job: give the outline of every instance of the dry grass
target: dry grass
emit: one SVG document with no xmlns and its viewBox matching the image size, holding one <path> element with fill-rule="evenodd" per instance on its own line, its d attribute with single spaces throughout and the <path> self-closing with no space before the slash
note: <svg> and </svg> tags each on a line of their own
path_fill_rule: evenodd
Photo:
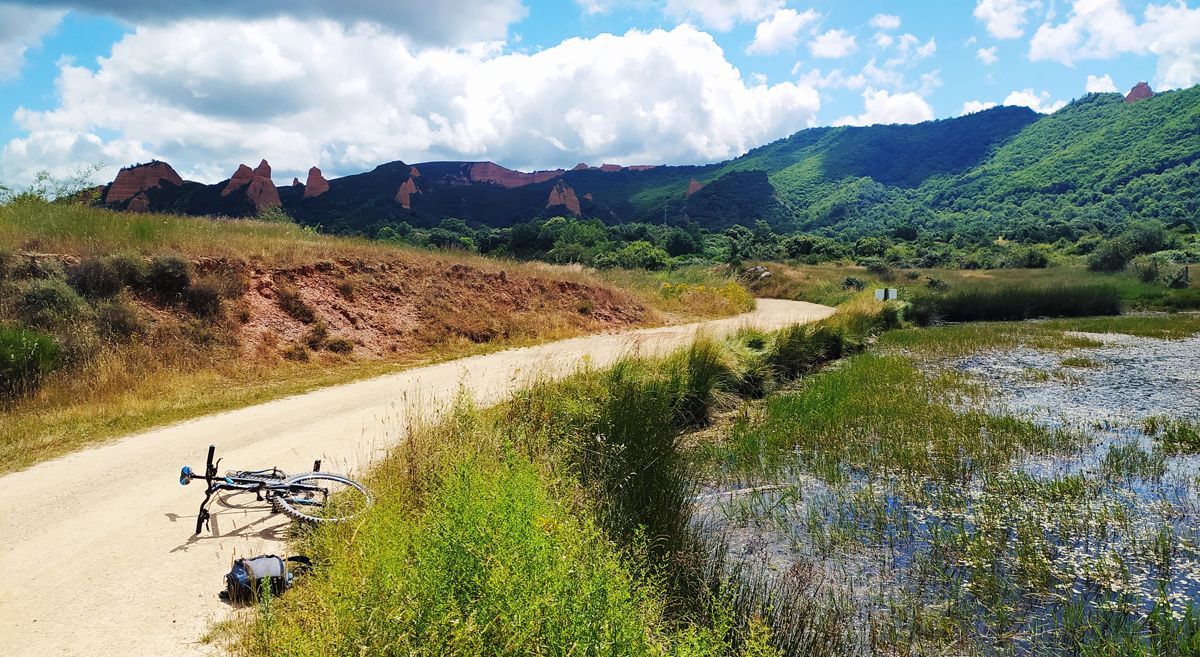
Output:
<svg viewBox="0 0 1200 657">
<path fill-rule="evenodd" d="M 459 253 L 434 252 L 322 235 L 293 225 L 252 221 L 116 213 L 76 206 L 28 202 L 0 206 L 0 251 L 53 254 L 67 262 L 98 254 L 181 254 L 196 264 L 234 263 L 249 276 L 219 316 L 201 320 L 178 308 L 147 298 L 134 299 L 141 313 L 152 320 L 152 331 L 129 340 L 109 340 L 90 327 L 85 332 L 93 345 L 86 359 L 51 376 L 36 393 L 7 407 L 0 417 L 0 472 L 10 471 L 130 432 L 436 361 L 577 336 L 590 332 L 724 316 L 748 310 L 753 302 L 743 288 L 726 287 L 714 272 L 689 272 L 672 277 L 634 272 L 599 274 L 576 268 L 495 260 Z M 279 357 L 313 329 L 282 310 L 274 296 L 261 296 L 253 285 L 295 284 L 335 342 L 351 347 L 349 353 L 304 350 L 304 360 Z M 15 320 L 5 300 L 0 298 L 0 321 Z M 16 289 L 16 280 L 0 283 L 0 289 Z"/>
</svg>

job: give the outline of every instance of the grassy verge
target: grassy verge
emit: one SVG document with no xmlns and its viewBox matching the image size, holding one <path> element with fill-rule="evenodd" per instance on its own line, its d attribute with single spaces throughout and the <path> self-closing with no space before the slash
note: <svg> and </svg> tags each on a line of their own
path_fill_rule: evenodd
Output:
<svg viewBox="0 0 1200 657">
<path fill-rule="evenodd" d="M 315 556 L 320 568 L 285 597 L 264 605 L 249 624 L 227 628 L 231 654 L 288 655 L 359 653 L 462 655 L 492 654 L 775 655 L 767 608 L 746 604 L 691 521 L 691 477 L 679 443 L 683 431 L 706 424 L 710 409 L 747 391 L 758 394 L 864 345 L 870 333 L 895 322 L 895 310 L 863 302 L 818 324 L 767 335 L 747 331 L 726 344 L 704 341 L 662 360 L 626 360 L 605 371 L 585 371 L 565 381 L 532 386 L 493 410 L 481 411 L 460 404 L 444 422 L 417 429 L 369 476 L 380 502 L 358 524 L 323 528 L 304 537 L 296 548 Z"/>
</svg>

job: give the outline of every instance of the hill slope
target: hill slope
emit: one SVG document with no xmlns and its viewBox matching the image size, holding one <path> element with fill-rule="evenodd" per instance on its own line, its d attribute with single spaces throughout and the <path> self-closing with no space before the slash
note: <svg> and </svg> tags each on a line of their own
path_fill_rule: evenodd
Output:
<svg viewBox="0 0 1200 657">
<path fill-rule="evenodd" d="M 1117 94 L 1090 94 L 1051 115 L 1041 116 L 1026 108 L 1000 107 L 961 117 L 918 124 L 808 129 L 719 164 L 691 166 L 590 167 L 523 173 L 488 162 L 385 163 L 372 171 L 327 181 L 319 176 L 280 189 L 275 202 L 262 182 L 271 172 L 265 160 L 254 171 L 243 165 L 230 180 L 213 185 L 184 182 L 164 163 L 129 168 L 105 192 L 102 200 L 112 208 L 245 216 L 275 203 L 303 223 L 338 233 L 374 235 L 384 226 L 431 227 L 452 216 L 478 226 L 501 227 L 556 214 L 599 218 L 606 222 L 692 222 L 711 230 L 764 219 L 781 230 L 803 230 L 853 239 L 899 228 L 943 235 L 977 231 L 1043 242 L 1133 218 L 1157 218 L 1169 223 L 1191 220 L 1200 205 L 1200 86 L 1129 102 Z"/>
</svg>

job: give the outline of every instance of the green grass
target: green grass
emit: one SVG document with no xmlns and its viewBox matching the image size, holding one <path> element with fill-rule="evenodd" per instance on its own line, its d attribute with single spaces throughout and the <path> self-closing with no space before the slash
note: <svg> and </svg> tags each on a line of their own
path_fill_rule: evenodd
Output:
<svg viewBox="0 0 1200 657">
<path fill-rule="evenodd" d="M 914 321 L 923 325 L 941 322 L 1008 321 L 1045 317 L 1067 317 L 1119 315 L 1121 311 L 1121 300 L 1115 287 L 1104 285 L 1066 285 L 1044 286 L 1010 283 L 1001 285 L 958 287 L 942 292 L 916 289 L 903 297 L 910 304 L 905 313 Z"/>
<path fill-rule="evenodd" d="M 378 502 L 360 523 L 320 528 L 301 537 L 295 549 L 313 555 L 320 567 L 284 598 L 261 605 L 255 618 L 211 634 L 240 655 L 406 654 L 425 655 L 739 655 L 765 657 L 777 654 L 770 611 L 739 595 L 691 524 L 691 478 L 678 441 L 687 428 L 705 424 L 708 410 L 739 388 L 737 347 L 703 340 L 687 349 L 659 360 L 626 359 L 608 370 L 581 372 L 564 381 L 535 384 L 494 409 L 479 411 L 461 402 L 437 424 L 416 428 L 367 478 Z M 844 344 L 862 344 L 866 337 L 848 332 L 884 324 L 842 315 L 826 321 L 825 332 L 846 332 Z M 833 617 L 821 615 L 809 625 L 793 623 L 781 640 L 800 641 L 820 621 L 824 632 L 838 634 Z M 759 347 L 770 352 L 779 335 L 767 335 Z"/>
</svg>

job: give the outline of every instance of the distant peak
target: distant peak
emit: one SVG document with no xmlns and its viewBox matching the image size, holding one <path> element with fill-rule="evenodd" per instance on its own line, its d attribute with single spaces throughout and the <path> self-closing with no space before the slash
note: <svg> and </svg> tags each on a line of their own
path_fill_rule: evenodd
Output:
<svg viewBox="0 0 1200 657">
<path fill-rule="evenodd" d="M 1141 81 L 1134 86 L 1125 98 L 1125 103 L 1131 103 L 1148 98 L 1153 97 L 1155 94 L 1147 82 Z"/>
</svg>

